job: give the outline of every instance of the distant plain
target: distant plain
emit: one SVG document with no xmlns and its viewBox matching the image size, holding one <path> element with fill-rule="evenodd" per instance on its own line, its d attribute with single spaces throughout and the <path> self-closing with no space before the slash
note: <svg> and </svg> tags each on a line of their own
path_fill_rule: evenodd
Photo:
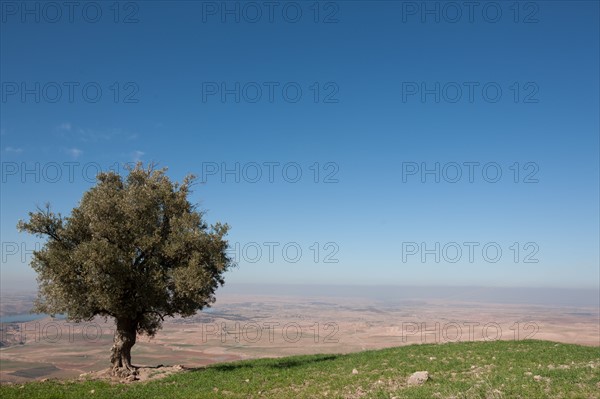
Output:
<svg viewBox="0 0 600 399">
<path fill-rule="evenodd" d="M 190 318 L 167 318 L 162 330 L 153 338 L 139 337 L 132 354 L 134 364 L 139 366 L 178 365 L 192 367 L 243 359 L 324 353 L 347 353 L 412 344 L 469 341 L 538 339 L 600 347 L 599 309 L 590 295 L 578 297 L 549 295 L 545 304 L 526 298 L 497 297 L 482 289 L 454 289 L 442 293 L 433 289 L 397 288 L 398 295 L 393 295 L 394 290 L 380 289 L 377 296 L 370 289 L 297 289 L 259 290 L 246 287 L 220 290 L 213 306 Z M 23 382 L 48 378 L 73 378 L 82 374 L 107 368 L 114 325 L 110 319 L 97 318 L 92 321 L 77 324 L 48 317 L 27 321 L 16 320 L 31 308 L 34 293 L 4 293 L 1 303 L 2 324 L 0 358 L 0 382 Z M 533 296 L 540 298 L 540 293 L 533 292 Z M 514 303 L 519 299 L 528 303 Z"/>
</svg>

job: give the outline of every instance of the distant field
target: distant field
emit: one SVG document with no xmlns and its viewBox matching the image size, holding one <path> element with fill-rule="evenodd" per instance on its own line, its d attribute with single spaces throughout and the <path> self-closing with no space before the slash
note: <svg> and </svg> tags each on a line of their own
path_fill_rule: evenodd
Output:
<svg viewBox="0 0 600 399">
<path fill-rule="evenodd" d="M 133 349 L 133 363 L 140 366 L 173 365 L 180 364 L 191 369 L 231 361 L 299 355 L 350 353 L 416 344 L 479 341 L 520 341 L 528 338 L 574 344 L 598 346 L 600 342 L 598 326 L 598 308 L 542 306 L 442 301 L 418 301 L 387 302 L 355 298 L 329 297 L 305 298 L 247 295 L 221 295 L 215 307 L 187 319 L 167 319 L 162 330 L 152 339 L 141 336 Z M 75 379 L 82 373 L 99 371 L 108 367 L 114 329 L 114 321 L 98 318 L 90 323 L 71 324 L 65 321 L 45 318 L 25 323 L 0 323 L 0 382 L 24 383 L 45 378 Z"/>
<path fill-rule="evenodd" d="M 0 386 L 0 397 L 7 398 L 155 398 L 366 398 L 600 398 L 600 354 L 598 348 L 544 341 L 526 340 L 522 341 L 469 342 L 442 344 L 423 344 L 341 355 L 310 355 L 273 359 L 261 359 L 219 364 L 187 371 L 156 381 L 112 385 L 101 381 L 50 381 Z M 408 376 L 417 371 L 428 371 L 431 378 L 422 385 L 412 386 L 407 384 Z"/>
</svg>

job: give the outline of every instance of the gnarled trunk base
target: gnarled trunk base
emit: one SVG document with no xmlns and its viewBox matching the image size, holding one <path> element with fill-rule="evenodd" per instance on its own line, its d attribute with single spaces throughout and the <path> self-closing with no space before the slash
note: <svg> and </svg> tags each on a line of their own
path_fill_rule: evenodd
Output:
<svg viewBox="0 0 600 399">
<path fill-rule="evenodd" d="M 136 332 L 137 326 L 135 322 L 128 320 L 117 320 L 117 328 L 114 337 L 114 343 L 111 349 L 112 374 L 123 378 L 137 375 L 137 370 L 131 363 L 131 350 L 136 341 Z"/>
</svg>

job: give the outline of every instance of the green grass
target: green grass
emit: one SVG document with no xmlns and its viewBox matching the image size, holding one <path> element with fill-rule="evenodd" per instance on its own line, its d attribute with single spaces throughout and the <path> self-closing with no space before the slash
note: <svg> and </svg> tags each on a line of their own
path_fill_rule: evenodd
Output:
<svg viewBox="0 0 600 399">
<path fill-rule="evenodd" d="M 415 345 L 343 355 L 317 355 L 244 361 L 221 364 L 177 374 L 163 379 L 144 383 L 114 384 L 98 381 L 53 381 L 28 383 L 24 385 L 1 385 L 0 395 L 3 399 L 18 398 L 203 398 L 393 398 L 600 398 L 600 348 L 533 340 L 520 341 L 468 342 L 460 343 Z M 431 379 L 421 386 L 407 386 L 406 380 L 414 371 L 428 370 Z M 358 374 L 351 374 L 356 367 Z"/>
</svg>

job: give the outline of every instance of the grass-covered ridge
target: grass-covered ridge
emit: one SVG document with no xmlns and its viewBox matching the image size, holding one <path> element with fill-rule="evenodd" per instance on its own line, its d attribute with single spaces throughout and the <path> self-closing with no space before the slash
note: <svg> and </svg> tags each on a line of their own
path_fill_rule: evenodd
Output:
<svg viewBox="0 0 600 399">
<path fill-rule="evenodd" d="M 0 387 L 0 397 L 6 398 L 175 398 L 373 398 L 600 398 L 600 348 L 543 341 L 527 340 L 522 341 L 466 342 L 460 343 L 415 345 L 343 355 L 317 355 L 243 361 L 217 365 L 181 373 L 159 380 L 142 383 L 112 385 L 101 381 L 53 381 L 29 383 L 24 385 L 4 385 Z M 427 370 L 431 378 L 422 386 L 408 386 L 406 381 L 413 372 Z"/>
</svg>

